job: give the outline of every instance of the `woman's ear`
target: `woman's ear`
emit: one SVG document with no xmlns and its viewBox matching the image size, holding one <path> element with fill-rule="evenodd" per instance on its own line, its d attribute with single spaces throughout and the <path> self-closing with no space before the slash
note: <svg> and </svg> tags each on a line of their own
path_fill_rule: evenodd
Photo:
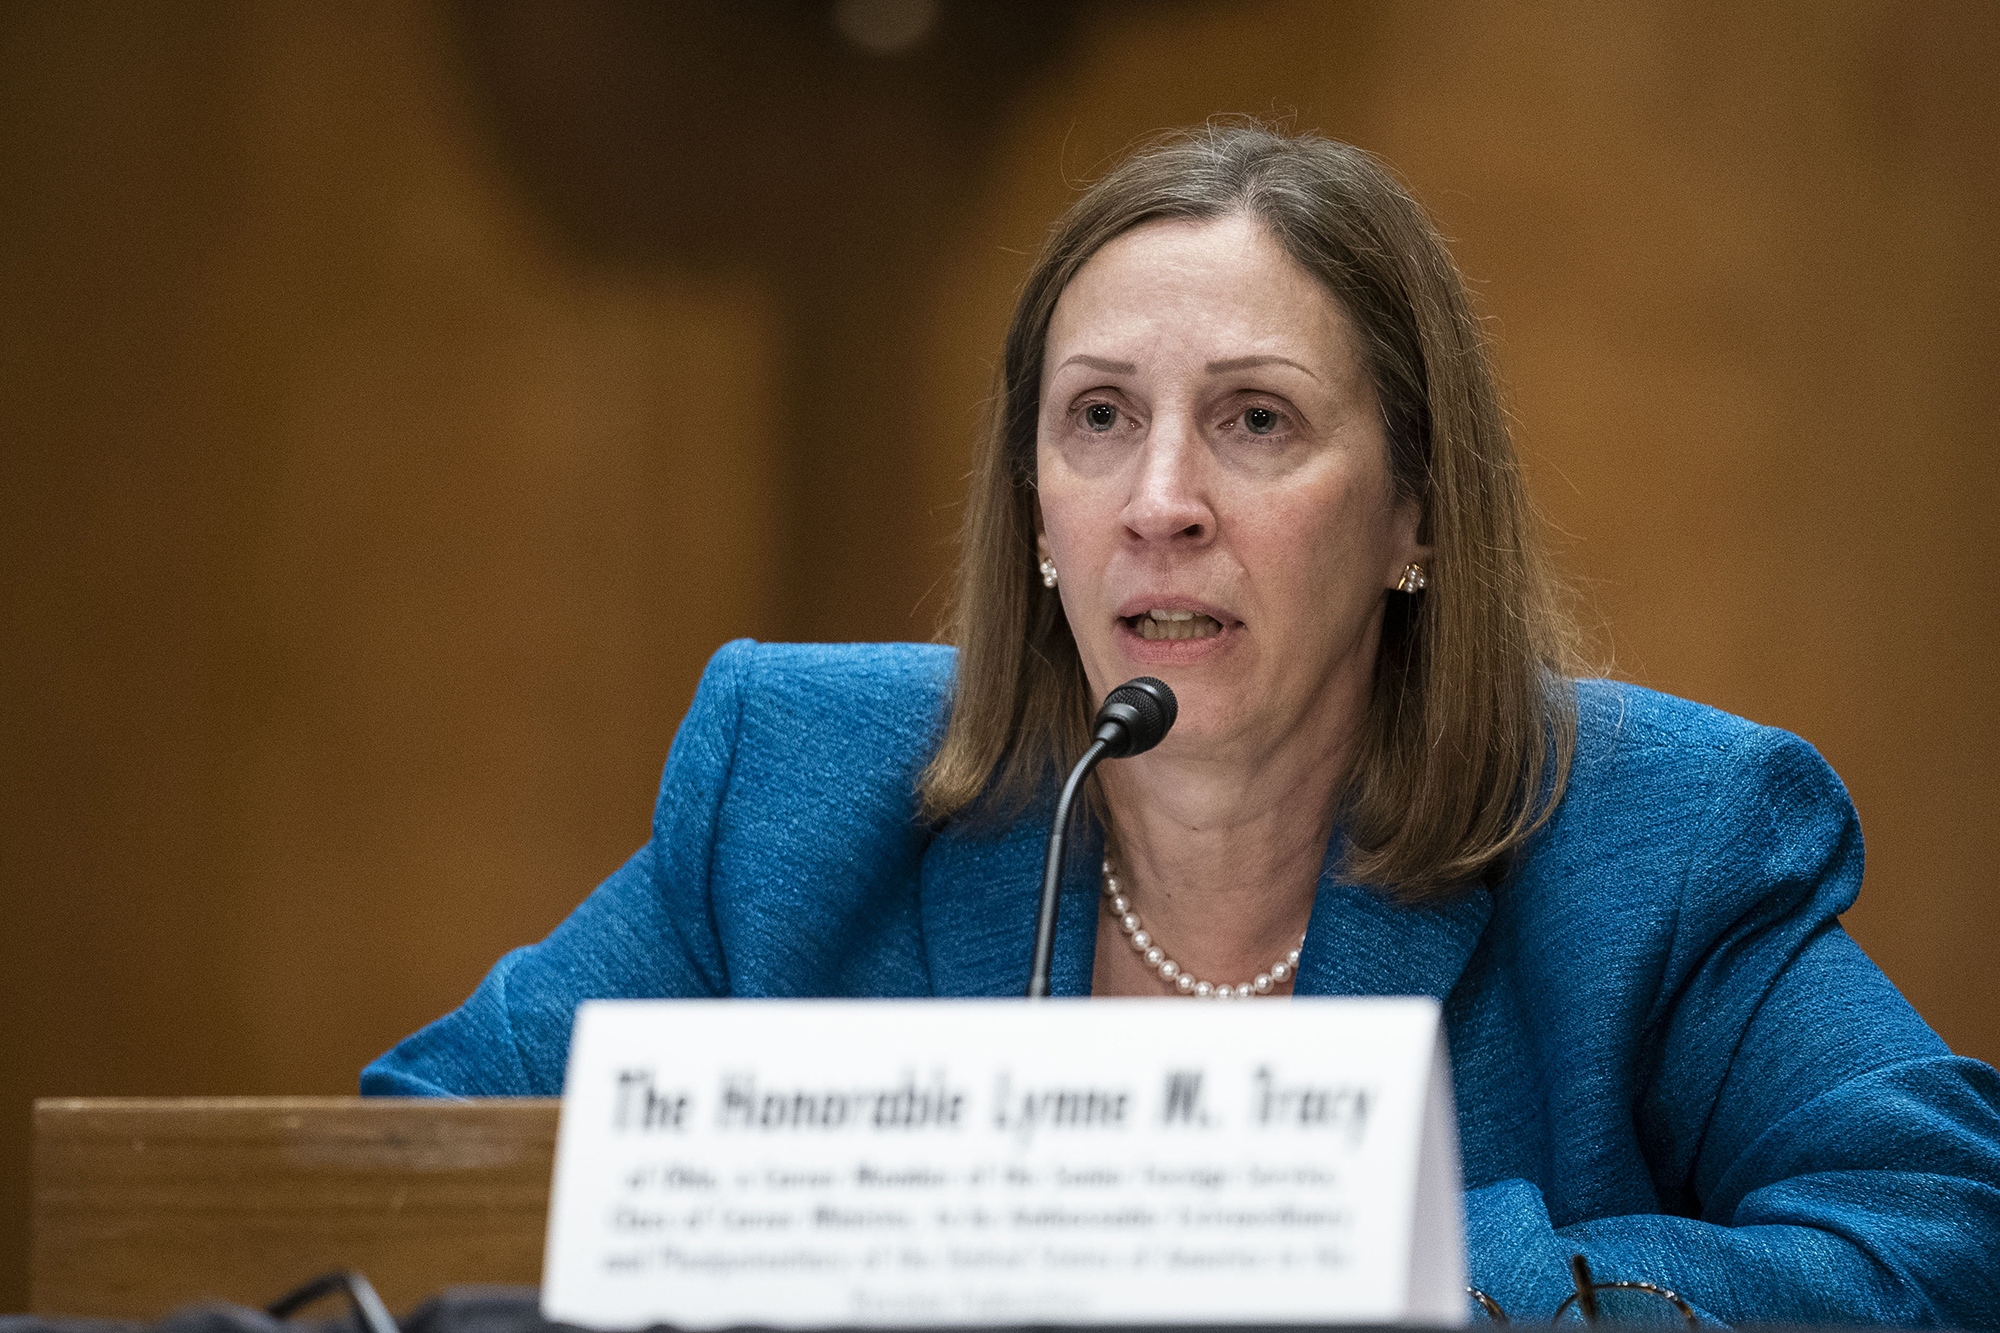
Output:
<svg viewBox="0 0 2000 1333">
<path fill-rule="evenodd" d="M 1401 588 L 1407 567 L 1413 564 L 1427 571 L 1433 561 L 1434 549 L 1432 545 L 1418 540 L 1422 527 L 1423 512 L 1420 503 L 1414 499 L 1404 498 L 1396 501 L 1392 517 L 1394 558 L 1384 585 L 1393 590 Z"/>
</svg>

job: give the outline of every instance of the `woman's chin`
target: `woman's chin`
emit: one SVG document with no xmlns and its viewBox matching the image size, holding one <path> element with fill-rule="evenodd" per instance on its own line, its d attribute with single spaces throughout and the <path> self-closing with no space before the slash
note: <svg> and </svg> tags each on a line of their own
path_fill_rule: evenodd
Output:
<svg viewBox="0 0 2000 1333">
<path fill-rule="evenodd" d="M 1253 704 L 1254 689 L 1231 673 L 1213 675 L 1197 669 L 1178 672 L 1162 671 L 1158 674 L 1175 690 L 1177 706 L 1175 722 L 1154 753 L 1170 761 L 1216 761 L 1258 749 L 1251 741 L 1264 734 L 1266 720 Z"/>
</svg>

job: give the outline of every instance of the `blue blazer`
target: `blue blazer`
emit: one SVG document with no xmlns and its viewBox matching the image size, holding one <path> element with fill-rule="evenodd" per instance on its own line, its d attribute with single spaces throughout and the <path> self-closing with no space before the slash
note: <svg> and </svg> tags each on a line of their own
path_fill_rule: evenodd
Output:
<svg viewBox="0 0 2000 1333">
<path fill-rule="evenodd" d="M 2000 1080 L 1990 1066 L 1953 1056 L 1839 926 L 1862 881 L 1861 830 L 1842 784 L 1798 737 L 1629 685 L 1580 683 L 1578 756 L 1563 804 L 1496 889 L 1411 909 L 1335 877 L 1340 838 L 1330 847 L 1295 982 L 1298 994 L 1434 996 L 1443 1002 L 1457 1087 L 1472 1277 L 1517 1319 L 1547 1317 L 1567 1291 L 1566 1258 L 1582 1250 L 1600 1278 L 1641 1278 L 1671 1287 L 1720 1320 L 2000 1326 Z M 1002 830 L 930 829 L 914 817 L 913 784 L 940 736 L 954 669 L 951 649 L 918 645 L 800 646 L 737 642 L 716 654 L 669 754 L 650 841 L 543 942 L 505 955 L 463 1007 L 407 1039 L 363 1071 L 363 1092 L 396 1095 L 552 1095 L 561 1089 L 574 1006 L 592 996 L 1018 996 L 1025 983 L 1048 809 L 1033 810 Z M 1053 989 L 1089 993 L 1098 918 L 1094 854 L 1074 856 L 1062 903 Z"/>
</svg>

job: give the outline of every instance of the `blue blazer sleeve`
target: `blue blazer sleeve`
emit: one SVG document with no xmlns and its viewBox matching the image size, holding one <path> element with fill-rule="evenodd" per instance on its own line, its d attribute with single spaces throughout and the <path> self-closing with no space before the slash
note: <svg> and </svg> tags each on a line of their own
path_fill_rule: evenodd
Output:
<svg viewBox="0 0 2000 1333">
<path fill-rule="evenodd" d="M 741 640 L 726 646 L 713 657 L 669 753 L 650 842 L 604 882 L 545 941 L 507 953 L 459 1009 L 420 1030 L 363 1070 L 360 1090 L 367 1096 L 552 1096 L 560 1093 L 573 1009 L 585 998 L 713 997 L 728 994 L 729 982 L 709 891 L 717 823 L 736 757 L 743 683 L 754 645 Z"/>
<path fill-rule="evenodd" d="M 1953 1056 L 1839 926 L 1837 914 L 1852 903 L 1861 877 L 1860 827 L 1840 782 L 1807 744 L 1785 733 L 1757 727 L 1730 748 L 1704 830 L 1691 848 L 1667 956 L 1629 1086 L 1639 1090 L 1632 1109 L 1664 1209 L 1658 1213 L 1551 1220 L 1551 1201 L 1532 1183 L 1515 1179 L 1468 1192 L 1467 1211 L 1475 1277 L 1517 1317 L 1547 1317 L 1566 1293 L 1567 1255 L 1584 1252 L 1600 1279 L 1639 1278 L 1673 1288 L 1722 1321 L 2000 1327 L 2000 1084 L 1990 1066 Z"/>
</svg>

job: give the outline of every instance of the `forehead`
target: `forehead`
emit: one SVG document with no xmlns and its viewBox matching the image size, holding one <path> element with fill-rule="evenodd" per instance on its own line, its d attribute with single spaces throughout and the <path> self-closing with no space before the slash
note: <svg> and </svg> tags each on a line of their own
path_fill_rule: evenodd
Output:
<svg viewBox="0 0 2000 1333">
<path fill-rule="evenodd" d="M 1352 335 L 1341 305 L 1323 283 L 1291 257 L 1261 220 L 1241 213 L 1205 220 L 1157 219 L 1125 232 L 1102 247 L 1082 266 L 1060 296 L 1047 329 L 1045 368 L 1074 353 L 1117 356 L 1172 355 L 1176 350 L 1229 357 L 1272 353 L 1341 367 L 1352 363 Z"/>
</svg>

